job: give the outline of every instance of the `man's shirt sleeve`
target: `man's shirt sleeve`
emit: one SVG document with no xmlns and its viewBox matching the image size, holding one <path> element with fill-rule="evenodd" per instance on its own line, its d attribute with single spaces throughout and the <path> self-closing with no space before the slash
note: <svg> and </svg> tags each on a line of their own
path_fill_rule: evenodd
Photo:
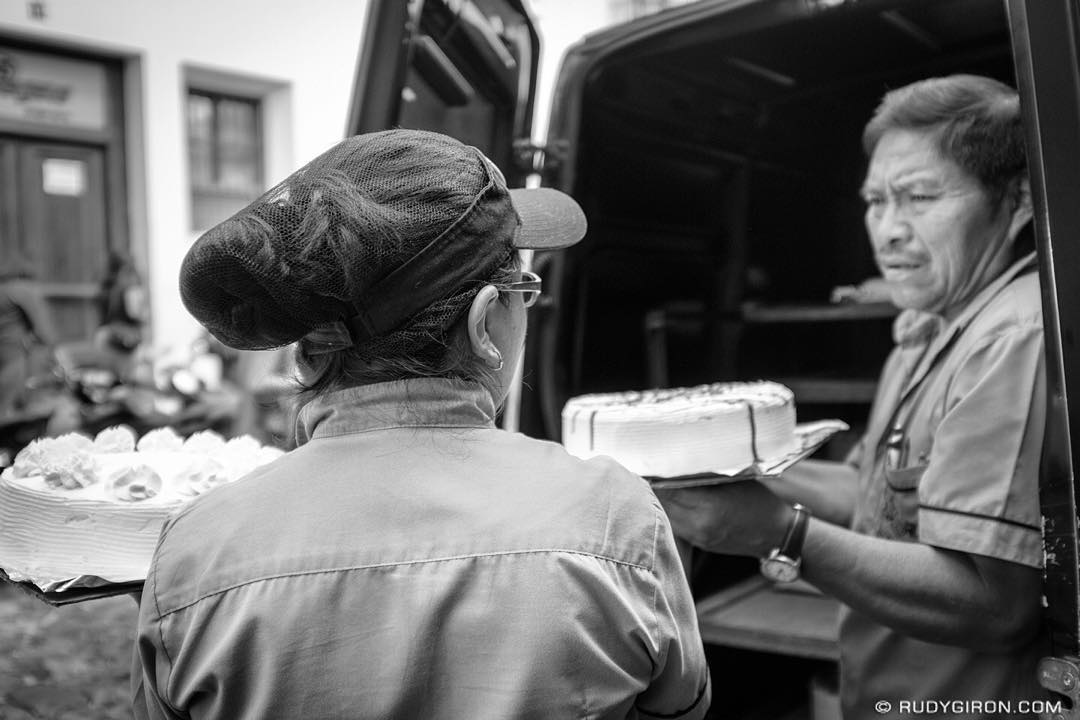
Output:
<svg viewBox="0 0 1080 720">
<path fill-rule="evenodd" d="M 1038 496 L 1038 478 L 1046 409 L 1046 381 L 1042 329 L 1035 326 L 1023 326 L 998 333 L 975 345 L 959 365 L 951 381 L 924 476 L 919 485 L 919 540 L 931 545 L 1039 567 L 1043 564 Z"/>
</svg>

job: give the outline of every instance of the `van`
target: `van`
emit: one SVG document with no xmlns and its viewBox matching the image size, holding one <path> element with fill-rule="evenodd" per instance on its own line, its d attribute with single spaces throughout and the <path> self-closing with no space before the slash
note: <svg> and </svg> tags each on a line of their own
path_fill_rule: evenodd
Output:
<svg viewBox="0 0 1080 720">
<path fill-rule="evenodd" d="M 554 92 L 545 144 L 529 141 L 540 40 L 522 0 L 373 0 L 362 46 L 347 133 L 401 126 L 437 130 L 478 146 L 506 171 L 510 185 L 524 185 L 532 175 L 575 196 L 589 218 L 589 234 L 575 248 L 536 256 L 532 264 L 544 278 L 545 294 L 532 312 L 521 392 L 507 411 L 506 425 L 538 437 L 559 440 L 563 403 L 578 394 L 743 379 L 775 379 L 794 389 L 800 421 L 835 416 L 852 426 L 820 452 L 839 458 L 862 429 L 890 340 L 895 309 L 887 302 L 834 302 L 872 287 L 875 273 L 858 192 L 865 170 L 860 131 L 885 91 L 918 79 L 963 71 L 991 76 L 1020 88 L 1027 132 L 1044 307 L 1051 399 L 1041 485 L 1047 560 L 1045 598 L 1057 656 L 1045 661 L 1041 681 L 1080 706 L 1076 480 L 1072 462 L 1080 448 L 1078 404 L 1068 391 L 1080 387 L 1080 289 L 1068 276 L 1080 263 L 1080 0 L 699 0 L 587 36 L 565 53 Z M 814 637 L 808 646 L 775 641 L 785 655 L 828 661 L 829 638 Z M 747 581 L 736 569 L 700 599 L 703 608 L 732 581 Z M 744 618 L 724 628 L 730 638 L 747 629 Z"/>
</svg>

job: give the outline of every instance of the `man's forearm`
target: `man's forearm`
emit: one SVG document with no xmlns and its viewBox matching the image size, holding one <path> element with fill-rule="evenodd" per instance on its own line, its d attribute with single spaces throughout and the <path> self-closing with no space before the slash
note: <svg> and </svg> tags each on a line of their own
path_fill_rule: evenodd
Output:
<svg viewBox="0 0 1080 720">
<path fill-rule="evenodd" d="M 843 527 L 849 527 L 854 510 L 857 488 L 857 470 L 849 464 L 831 461 L 804 460 L 788 470 L 778 479 L 764 482 L 769 489 L 789 503 L 800 503 L 809 508 L 815 517 Z"/>
<path fill-rule="evenodd" d="M 824 522 L 811 520 L 804 548 L 803 573 L 806 579 L 859 612 L 901 632 L 926 641 L 964 646 L 993 652 L 1007 651 L 1027 641 L 1038 626 L 1041 571 L 1009 562 L 938 549 L 924 544 L 894 541 L 864 536 Z"/>
<path fill-rule="evenodd" d="M 1037 629 L 1040 614 L 1041 570 L 988 557 L 937 548 L 925 544 L 884 539 L 861 534 L 815 517 L 810 521 L 802 553 L 804 577 L 819 588 L 881 624 L 920 639 L 996 652 L 1006 651 L 1023 645 Z M 657 491 L 677 535 L 711 552 L 763 558 L 780 543 L 793 517 L 789 498 L 782 498 L 760 483 L 748 481 L 704 488 Z"/>
</svg>

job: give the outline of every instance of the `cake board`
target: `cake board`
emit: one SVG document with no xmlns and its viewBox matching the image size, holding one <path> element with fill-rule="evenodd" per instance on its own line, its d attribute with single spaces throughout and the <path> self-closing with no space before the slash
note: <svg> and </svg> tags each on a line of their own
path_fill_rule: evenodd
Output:
<svg viewBox="0 0 1080 720">
<path fill-rule="evenodd" d="M 786 470 L 815 452 L 836 433 L 850 429 L 847 424 L 839 420 L 822 420 L 798 425 L 794 431 L 796 443 L 795 449 L 779 457 L 763 458 L 747 467 L 727 469 L 670 477 L 645 476 L 654 489 L 675 489 L 710 486 L 748 480 L 777 478 Z"/>
<path fill-rule="evenodd" d="M 87 577 L 75 578 L 65 583 L 40 585 L 31 580 L 17 580 L 12 578 L 4 568 L 0 566 L 0 581 L 7 582 L 48 604 L 58 606 L 127 594 L 141 592 L 144 581 L 132 581 L 115 583 Z M 95 580 L 98 584 L 92 584 Z"/>
</svg>

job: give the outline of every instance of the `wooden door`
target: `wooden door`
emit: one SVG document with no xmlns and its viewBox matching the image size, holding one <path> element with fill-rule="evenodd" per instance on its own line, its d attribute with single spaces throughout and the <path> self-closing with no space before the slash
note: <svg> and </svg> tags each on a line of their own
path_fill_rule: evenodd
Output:
<svg viewBox="0 0 1080 720">
<path fill-rule="evenodd" d="M 94 146 L 11 138 L 0 141 L 0 175 L 4 181 L 0 198 L 0 257 L 5 262 L 19 262 L 30 266 L 48 299 L 59 341 L 89 339 L 99 323 L 98 294 L 107 264 L 109 241 L 106 205 L 104 150 Z"/>
<path fill-rule="evenodd" d="M 0 137 L 0 270 L 10 270 L 20 258 L 20 248 L 17 204 L 18 200 L 17 149 L 15 143 L 3 141 Z"/>
</svg>

